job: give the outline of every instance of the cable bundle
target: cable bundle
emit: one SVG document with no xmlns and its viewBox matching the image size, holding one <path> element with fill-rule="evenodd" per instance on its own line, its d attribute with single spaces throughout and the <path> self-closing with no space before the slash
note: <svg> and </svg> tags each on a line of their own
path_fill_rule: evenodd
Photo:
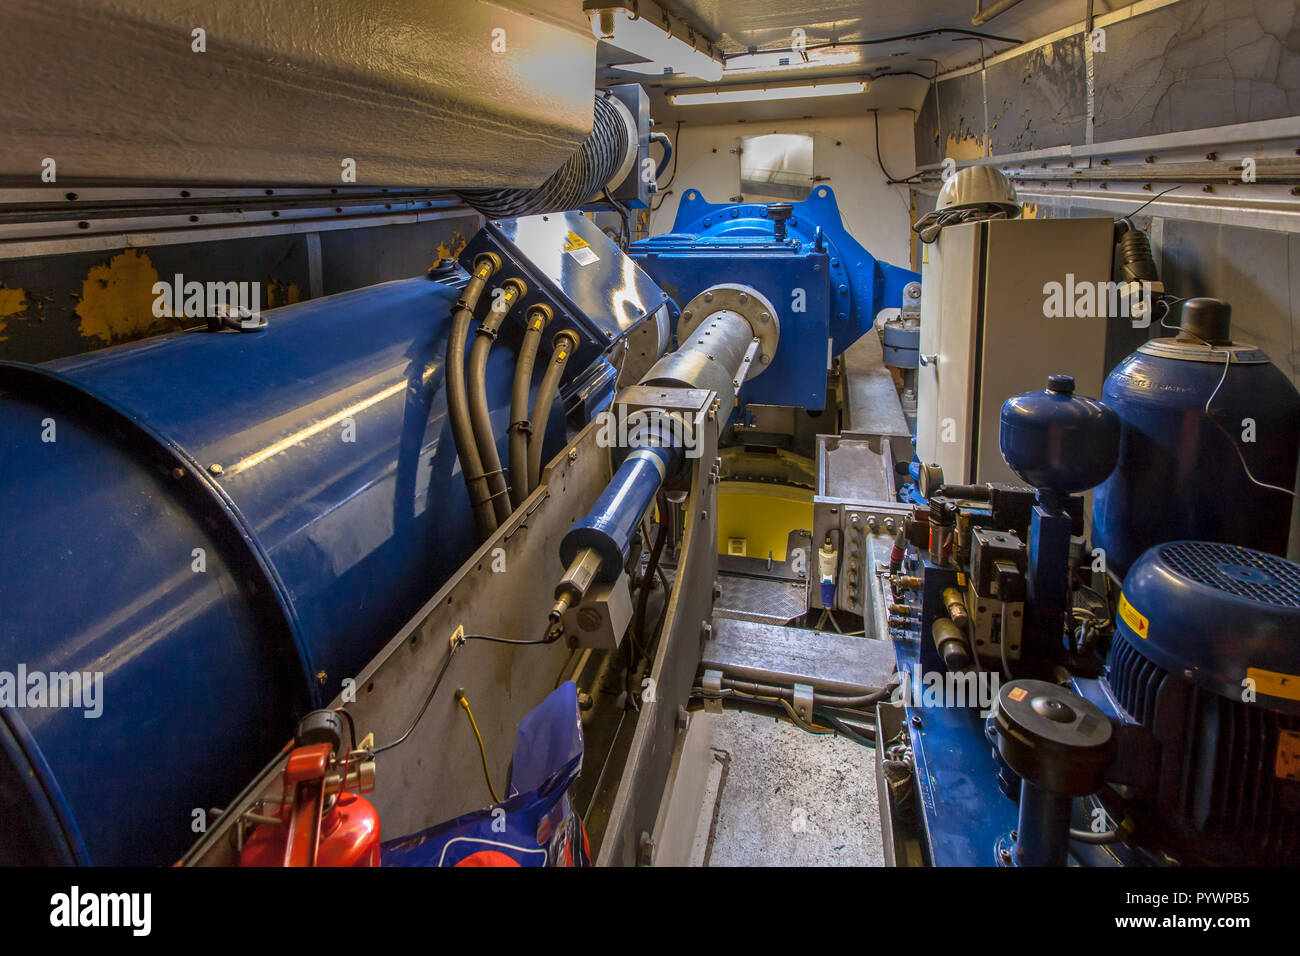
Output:
<svg viewBox="0 0 1300 956">
<path fill-rule="evenodd" d="M 575 209 L 597 198 L 620 166 L 629 149 L 636 145 L 629 142 L 627 129 L 616 109 L 605 96 L 598 94 L 595 99 L 592 131 L 579 148 L 560 168 L 540 186 L 530 189 L 483 189 L 459 191 L 458 195 L 468 204 L 488 218 L 509 218 Z"/>
</svg>

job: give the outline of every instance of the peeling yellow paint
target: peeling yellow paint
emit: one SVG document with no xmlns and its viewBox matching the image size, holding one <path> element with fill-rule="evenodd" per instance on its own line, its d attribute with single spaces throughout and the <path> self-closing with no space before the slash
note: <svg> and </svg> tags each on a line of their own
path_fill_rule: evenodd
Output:
<svg viewBox="0 0 1300 956">
<path fill-rule="evenodd" d="M 13 317 L 22 318 L 28 307 L 28 303 L 25 290 L 21 288 L 9 289 L 0 284 L 0 342 L 8 338 L 4 335 L 9 319 Z"/>
<path fill-rule="evenodd" d="M 106 344 L 131 340 L 164 331 L 170 327 L 168 319 L 154 315 L 153 304 L 156 298 L 152 287 L 160 279 L 147 254 L 136 250 L 127 250 L 109 259 L 108 264 L 92 266 L 83 282 L 80 300 L 76 308 L 81 336 L 98 338 Z"/>
<path fill-rule="evenodd" d="M 435 259 L 452 258 L 458 257 L 468 243 L 466 237 L 457 231 L 453 231 L 450 241 L 440 241 L 435 250 L 436 254 Z"/>
<path fill-rule="evenodd" d="M 984 157 L 986 153 L 986 148 L 983 136 L 969 134 L 959 137 L 949 132 L 946 140 L 945 157 L 949 157 L 959 161 Z"/>
<path fill-rule="evenodd" d="M 286 285 L 275 279 L 270 279 L 266 286 L 267 308 L 273 308 L 284 305 L 300 302 L 301 295 L 299 286 L 294 282 Z"/>
</svg>

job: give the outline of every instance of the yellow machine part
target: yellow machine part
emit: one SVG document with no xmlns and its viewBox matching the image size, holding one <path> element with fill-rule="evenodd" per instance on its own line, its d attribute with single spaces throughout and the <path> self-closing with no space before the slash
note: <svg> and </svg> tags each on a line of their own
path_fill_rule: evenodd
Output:
<svg viewBox="0 0 1300 956">
<path fill-rule="evenodd" d="M 788 486 L 732 481 L 720 483 L 718 494 L 718 548 L 720 554 L 736 554 L 765 559 L 770 551 L 774 561 L 785 561 L 789 532 L 796 530 L 811 530 L 813 525 L 813 494 L 811 490 Z M 744 548 L 743 553 L 739 549 L 741 540 Z"/>
</svg>

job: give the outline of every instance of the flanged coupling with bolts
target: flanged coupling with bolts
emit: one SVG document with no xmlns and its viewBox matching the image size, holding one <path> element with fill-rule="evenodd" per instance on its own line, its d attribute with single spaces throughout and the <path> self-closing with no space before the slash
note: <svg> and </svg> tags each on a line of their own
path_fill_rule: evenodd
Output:
<svg viewBox="0 0 1300 956">
<path fill-rule="evenodd" d="M 780 336 L 780 326 L 776 309 L 766 297 L 751 286 L 729 283 L 711 286 L 693 297 L 683 309 L 678 326 L 678 342 L 683 343 L 701 327 L 708 318 L 720 312 L 734 313 L 747 321 L 760 343 L 759 350 L 748 370 L 746 380 L 761 374 L 774 359 Z"/>
</svg>

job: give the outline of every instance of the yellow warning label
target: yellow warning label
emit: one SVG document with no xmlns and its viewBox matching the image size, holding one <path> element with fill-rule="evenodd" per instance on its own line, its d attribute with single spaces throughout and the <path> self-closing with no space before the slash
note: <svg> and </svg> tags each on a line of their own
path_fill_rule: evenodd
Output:
<svg viewBox="0 0 1300 956">
<path fill-rule="evenodd" d="M 1280 730 L 1275 765 L 1275 775 L 1279 778 L 1296 781 L 1300 781 L 1300 731 Z"/>
<path fill-rule="evenodd" d="M 1121 593 L 1119 604 L 1119 612 L 1122 619 L 1141 639 L 1148 639 L 1149 622 L 1147 618 L 1135 609 L 1127 600 L 1126 596 Z"/>
<path fill-rule="evenodd" d="M 1256 692 L 1262 694 L 1294 701 L 1300 701 L 1300 676 L 1270 671 L 1257 668 L 1247 667 L 1247 678 L 1251 681 Z"/>
<path fill-rule="evenodd" d="M 1028 692 L 1025 688 L 1016 688 L 1009 692 L 1008 697 L 1012 700 L 1018 702 L 1022 700 L 1027 696 Z"/>
<path fill-rule="evenodd" d="M 563 252 L 571 252 L 575 250 L 588 247 L 589 243 L 576 234 L 573 230 L 567 232 L 563 247 Z"/>
</svg>

